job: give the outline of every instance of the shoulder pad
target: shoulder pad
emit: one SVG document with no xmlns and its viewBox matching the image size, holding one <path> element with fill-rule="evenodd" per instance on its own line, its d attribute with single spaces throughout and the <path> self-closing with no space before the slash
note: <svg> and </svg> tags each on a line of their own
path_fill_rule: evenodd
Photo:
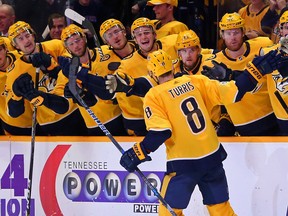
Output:
<svg viewBox="0 0 288 216">
<path fill-rule="evenodd" d="M 173 59 L 172 62 L 173 65 L 179 63 L 180 61 L 178 58 L 177 59 Z"/>
<path fill-rule="evenodd" d="M 205 59 L 205 61 L 214 60 L 216 57 L 215 53 L 214 55 L 213 53 L 209 58 Z"/>
</svg>

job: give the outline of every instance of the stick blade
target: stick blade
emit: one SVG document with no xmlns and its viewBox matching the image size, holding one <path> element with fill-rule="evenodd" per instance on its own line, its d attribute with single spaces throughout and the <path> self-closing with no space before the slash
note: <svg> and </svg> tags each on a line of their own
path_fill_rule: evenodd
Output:
<svg viewBox="0 0 288 216">
<path fill-rule="evenodd" d="M 69 8 L 67 8 L 64 13 L 66 17 L 76 22 L 81 25 L 82 25 L 84 20 L 85 20 L 85 17 L 84 17 L 73 10 Z"/>
</svg>

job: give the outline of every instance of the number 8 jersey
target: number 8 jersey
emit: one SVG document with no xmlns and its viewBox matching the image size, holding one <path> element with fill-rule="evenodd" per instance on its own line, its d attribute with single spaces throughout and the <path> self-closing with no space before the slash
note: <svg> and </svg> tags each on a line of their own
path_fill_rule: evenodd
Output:
<svg viewBox="0 0 288 216">
<path fill-rule="evenodd" d="M 220 145 L 213 125 L 211 121 L 212 108 L 216 105 L 233 103 L 238 90 L 234 81 L 226 82 L 221 83 L 217 81 L 208 79 L 207 77 L 200 75 L 194 75 L 192 76 L 183 76 L 154 87 L 149 90 L 144 99 L 145 122 L 148 130 L 157 131 L 171 130 L 172 134 L 169 140 L 165 143 L 167 151 L 167 160 L 200 159 L 210 155 L 217 151 Z"/>
</svg>

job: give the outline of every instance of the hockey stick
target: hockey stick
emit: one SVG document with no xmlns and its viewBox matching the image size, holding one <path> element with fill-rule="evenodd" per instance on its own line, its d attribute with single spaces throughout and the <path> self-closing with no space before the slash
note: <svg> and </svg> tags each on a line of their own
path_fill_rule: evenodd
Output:
<svg viewBox="0 0 288 216">
<path fill-rule="evenodd" d="M 104 55 L 97 35 L 93 25 L 90 21 L 75 11 L 69 8 L 67 8 L 64 13 L 65 15 L 65 16 L 86 28 L 90 31 L 93 36 L 93 39 L 95 44 L 99 51 L 100 56 L 103 57 Z"/>
<path fill-rule="evenodd" d="M 114 138 L 106 127 L 102 123 L 97 117 L 94 113 L 80 96 L 77 91 L 76 88 L 76 83 L 77 75 L 79 64 L 80 62 L 78 57 L 73 57 L 70 65 L 69 72 L 69 81 L 68 85 L 70 90 L 72 94 L 80 104 L 80 105 L 84 107 L 89 114 L 97 124 L 103 132 L 112 142 L 115 146 L 122 154 L 125 152 L 123 148 L 120 145 Z M 160 194 L 157 190 L 146 177 L 138 167 L 134 170 L 138 173 L 145 183 L 151 190 L 154 194 L 161 202 L 167 209 L 171 214 L 172 216 L 176 216 L 176 214 L 170 206 Z"/>
<path fill-rule="evenodd" d="M 47 25 L 44 30 L 41 36 L 42 37 L 42 41 L 44 41 L 50 32 L 50 30 L 49 25 Z"/>
<path fill-rule="evenodd" d="M 37 107 L 38 106 L 34 105 L 33 110 L 32 123 L 31 138 L 31 142 L 30 161 L 29 170 L 28 185 L 28 189 L 27 202 L 26 215 L 30 215 L 31 208 L 31 204 L 32 186 L 32 180 L 33 174 L 34 160 L 35 142 L 36 130 L 37 122 L 36 118 L 37 112 Z M 38 87 L 39 77 L 40 68 L 36 68 L 35 88 L 37 91 Z"/>
</svg>

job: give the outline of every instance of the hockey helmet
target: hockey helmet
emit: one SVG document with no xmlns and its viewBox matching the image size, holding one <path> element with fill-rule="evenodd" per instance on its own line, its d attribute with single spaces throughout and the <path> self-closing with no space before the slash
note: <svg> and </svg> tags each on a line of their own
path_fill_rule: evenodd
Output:
<svg viewBox="0 0 288 216">
<path fill-rule="evenodd" d="M 122 29 L 125 30 L 125 27 L 124 26 L 119 20 L 115 19 L 111 18 L 113 19 L 109 19 L 103 22 L 100 27 L 100 31 L 99 32 L 101 37 L 104 42 L 105 42 L 105 40 L 104 36 L 105 32 L 112 28 L 112 27 L 117 26 Z"/>
<path fill-rule="evenodd" d="M 147 60 L 148 60 L 147 68 L 151 77 L 152 76 L 158 77 L 170 71 L 172 71 L 172 61 L 171 56 L 170 56 L 164 51 L 160 49 L 161 50 L 158 50 L 148 54 Z"/>
<path fill-rule="evenodd" d="M 34 30 L 33 30 L 29 24 L 23 21 L 17 21 L 17 22 L 11 25 L 8 30 L 8 37 L 10 40 L 13 46 L 15 46 L 15 38 L 21 34 L 22 33 L 26 31 L 27 31 L 32 34 L 35 34 Z"/>
<path fill-rule="evenodd" d="M 279 24 L 281 27 L 284 23 L 288 22 L 288 10 L 284 12 L 281 16 L 279 20 Z"/>
<path fill-rule="evenodd" d="M 176 45 L 175 46 L 177 50 L 183 49 L 188 47 L 199 46 L 197 47 L 201 48 L 200 41 L 199 37 L 197 35 L 194 31 L 190 30 L 186 30 L 179 33 L 176 41 Z"/>
<path fill-rule="evenodd" d="M 224 15 L 219 23 L 220 30 L 226 30 L 238 28 L 244 28 L 245 21 L 244 20 L 238 13 L 234 12 L 235 13 L 227 13 Z"/>
<path fill-rule="evenodd" d="M 149 19 L 145 17 L 141 17 L 137 19 L 132 23 L 131 30 L 131 34 L 133 38 L 134 36 L 134 32 L 136 28 L 137 30 L 137 28 L 146 26 L 151 28 L 153 31 L 154 33 L 155 31 L 155 27 L 152 21 Z"/>
<path fill-rule="evenodd" d="M 77 34 L 81 36 L 81 37 L 85 37 L 85 35 L 83 29 L 78 26 L 74 24 L 71 24 L 69 25 L 62 30 L 61 36 L 61 40 L 65 43 L 67 39 L 71 37 L 73 35 Z"/>
</svg>

